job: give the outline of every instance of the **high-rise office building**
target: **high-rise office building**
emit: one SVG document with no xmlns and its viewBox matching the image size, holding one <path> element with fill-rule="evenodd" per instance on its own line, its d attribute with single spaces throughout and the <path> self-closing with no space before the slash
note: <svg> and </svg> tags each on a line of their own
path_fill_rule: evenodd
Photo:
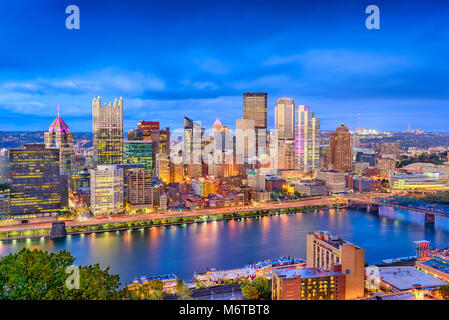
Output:
<svg viewBox="0 0 449 320">
<path fill-rule="evenodd" d="M 59 107 L 58 105 L 58 115 L 54 121 L 51 124 L 48 131 L 44 133 L 44 141 L 46 148 L 58 148 L 60 155 L 60 173 L 69 173 L 72 169 L 72 161 L 74 157 L 73 137 L 73 133 L 69 131 L 69 127 L 63 120 L 60 116 Z"/>
<path fill-rule="evenodd" d="M 308 172 L 319 169 L 320 165 L 320 123 L 319 118 L 315 118 L 314 113 L 310 110 L 310 106 L 300 105 L 296 107 L 297 121 L 295 131 L 295 151 L 296 161 L 298 169 Z"/>
<path fill-rule="evenodd" d="M 275 109 L 275 128 L 277 129 L 278 139 L 281 140 L 294 140 L 294 129 L 295 131 L 294 123 L 294 100 L 287 98 L 281 98 L 276 102 Z"/>
<path fill-rule="evenodd" d="M 171 171 L 170 169 L 171 165 L 170 160 L 170 156 L 168 155 L 163 154 L 160 154 L 156 155 L 156 170 L 155 170 L 157 177 L 161 180 L 166 184 L 170 183 L 171 181 Z"/>
<path fill-rule="evenodd" d="M 151 171 L 145 169 L 139 168 L 135 169 L 131 169 L 127 174 L 128 192 L 128 200 L 130 204 L 135 205 L 152 205 L 152 186 Z"/>
<path fill-rule="evenodd" d="M 255 120 L 252 120 L 243 118 L 236 120 L 236 151 L 237 163 L 242 164 L 246 164 L 252 161 L 256 156 L 256 141 L 255 124 Z"/>
<path fill-rule="evenodd" d="M 153 159 L 158 153 L 166 154 L 170 154 L 170 131 L 168 127 L 164 130 L 160 128 L 159 122 L 151 121 L 138 121 L 138 130 L 142 135 L 143 140 L 151 141 L 153 144 Z"/>
<path fill-rule="evenodd" d="M 349 172 L 352 170 L 352 153 L 350 133 L 347 127 L 342 124 L 342 125 L 337 128 L 336 131 L 330 134 L 330 146 L 326 157 L 328 169 L 333 169 L 338 171 Z"/>
<path fill-rule="evenodd" d="M 123 158 L 123 164 L 140 164 L 144 165 L 145 169 L 152 171 L 153 165 L 153 150 L 151 141 L 141 140 L 135 141 L 124 141 L 123 151 L 124 149 Z"/>
<path fill-rule="evenodd" d="M 11 215 L 15 217 L 36 216 L 48 215 L 59 212 L 67 203 L 67 199 L 62 198 L 68 194 L 62 188 L 68 188 L 66 181 L 60 177 L 59 149 L 53 148 L 45 148 L 45 144 L 25 144 L 23 148 L 10 150 L 9 156 L 11 183 Z"/>
<path fill-rule="evenodd" d="M 277 169 L 283 170 L 284 169 L 294 169 L 296 168 L 295 149 L 295 141 L 293 140 L 279 140 L 278 146 L 278 150 L 277 154 L 278 158 Z"/>
<path fill-rule="evenodd" d="M 109 104 L 101 105 L 100 97 L 93 99 L 92 103 L 93 121 L 93 136 L 94 162 L 96 165 L 111 164 L 123 164 L 123 101 L 121 97 L 118 101 L 115 98 L 113 105 Z"/>
<path fill-rule="evenodd" d="M 364 296 L 365 254 L 364 249 L 357 246 L 327 231 L 321 231 L 317 232 L 311 232 L 307 234 L 307 247 L 306 251 L 307 257 L 307 268 L 320 267 L 326 270 L 332 270 L 333 266 L 337 264 L 341 264 L 341 270 L 346 277 L 345 300 L 359 298 Z"/>
<path fill-rule="evenodd" d="M 249 92 L 243 94 L 243 119 L 254 120 L 255 131 L 256 135 L 256 155 L 260 157 L 266 154 L 267 124 L 267 93 L 247 93 Z"/>
<path fill-rule="evenodd" d="M 399 159 L 401 152 L 401 146 L 399 142 L 385 142 L 380 144 L 380 154 L 381 158 L 389 158 L 397 160 Z"/>
<path fill-rule="evenodd" d="M 187 168 L 187 177 L 192 178 L 198 177 L 202 175 L 202 152 L 203 148 L 202 137 L 204 132 L 204 128 L 202 128 L 200 123 L 195 122 L 184 116 L 184 142 L 182 152 L 183 158 L 183 162 Z"/>
<path fill-rule="evenodd" d="M 91 183 L 91 210 L 94 215 L 106 215 L 120 212 L 123 208 L 124 192 L 123 181 L 123 169 L 116 166 L 118 165 L 98 165 L 95 169 L 90 169 Z"/>
</svg>

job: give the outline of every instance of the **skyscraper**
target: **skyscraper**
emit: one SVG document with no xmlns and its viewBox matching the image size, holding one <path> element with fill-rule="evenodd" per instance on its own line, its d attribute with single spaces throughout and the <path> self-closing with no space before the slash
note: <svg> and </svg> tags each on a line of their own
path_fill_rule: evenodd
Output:
<svg viewBox="0 0 449 320">
<path fill-rule="evenodd" d="M 137 141 L 124 141 L 124 146 L 123 148 L 124 152 L 123 159 L 124 164 L 140 164 L 144 165 L 145 169 L 152 171 L 153 165 L 153 150 L 151 141 L 141 140 L 142 141 Z"/>
<path fill-rule="evenodd" d="M 255 124 L 255 120 L 252 120 L 243 118 L 236 120 L 236 159 L 238 164 L 246 164 L 256 157 L 256 141 Z"/>
<path fill-rule="evenodd" d="M 327 164 L 328 170 L 332 168 L 337 171 L 350 172 L 352 169 L 352 154 L 350 133 L 347 127 L 342 124 L 342 125 L 337 128 L 336 131 L 331 133 L 330 138 L 330 146 L 328 149 L 327 158 Z"/>
<path fill-rule="evenodd" d="M 91 183 L 91 210 L 94 215 L 102 215 L 111 214 L 119 212 L 123 209 L 123 169 L 116 166 L 118 165 L 99 165 L 94 169 L 90 169 Z"/>
<path fill-rule="evenodd" d="M 202 138 L 204 131 L 200 123 L 195 122 L 184 116 L 184 142 L 182 151 L 184 164 L 187 166 L 187 176 L 191 178 L 201 176 L 202 172 Z"/>
<path fill-rule="evenodd" d="M 116 98 L 113 105 L 110 104 L 101 106 L 101 102 L 100 97 L 93 99 L 92 105 L 93 117 L 93 135 L 94 161 L 95 165 L 112 164 L 123 164 L 123 101 L 121 97 L 117 102 Z"/>
<path fill-rule="evenodd" d="M 72 165 L 72 160 L 74 156 L 73 139 L 73 133 L 69 132 L 69 127 L 63 120 L 60 116 L 59 107 L 58 105 L 58 115 L 54 121 L 51 124 L 48 131 L 44 133 L 44 141 L 46 148 L 56 148 L 59 150 L 60 170 L 61 173 L 70 173 Z"/>
<path fill-rule="evenodd" d="M 278 132 L 278 140 L 294 140 L 294 100 L 287 98 L 281 98 L 276 102 L 275 109 L 275 127 Z"/>
<path fill-rule="evenodd" d="M 128 200 L 130 204 L 135 205 L 148 205 L 152 204 L 152 186 L 151 171 L 141 168 L 137 168 L 129 170 L 127 178 L 128 188 Z"/>
<path fill-rule="evenodd" d="M 266 153 L 267 124 L 267 93 L 247 93 L 249 92 L 243 94 L 243 119 L 254 120 L 254 123 L 256 135 L 256 155 L 260 157 Z"/>
<path fill-rule="evenodd" d="M 61 177 L 60 173 L 59 154 L 59 150 L 55 148 L 45 148 L 45 144 L 25 144 L 23 148 L 10 150 L 9 155 L 11 182 L 11 215 L 16 217 L 25 216 L 47 215 L 59 212 L 67 203 L 67 199 L 63 199 L 63 196 L 67 196 L 67 192 L 62 189 L 68 187 Z"/>
<path fill-rule="evenodd" d="M 310 172 L 319 168 L 320 164 L 320 123 L 319 118 L 315 118 L 314 115 L 309 106 L 301 105 L 296 106 L 297 120 L 295 131 L 295 155 L 298 168 L 306 172 Z"/>
</svg>

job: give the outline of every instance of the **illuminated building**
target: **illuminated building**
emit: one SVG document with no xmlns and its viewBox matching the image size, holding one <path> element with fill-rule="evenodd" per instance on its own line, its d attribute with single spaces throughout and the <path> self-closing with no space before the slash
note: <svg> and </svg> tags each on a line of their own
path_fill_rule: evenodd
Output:
<svg viewBox="0 0 449 320">
<path fill-rule="evenodd" d="M 294 129 L 295 131 L 294 122 L 294 99 L 282 98 L 276 102 L 275 109 L 275 127 L 278 133 L 278 140 L 294 140 Z"/>
<path fill-rule="evenodd" d="M 127 199 L 131 205 L 152 205 L 152 186 L 151 171 L 141 168 L 137 168 L 135 169 L 130 169 L 127 173 Z"/>
<path fill-rule="evenodd" d="M 331 171 L 320 171 L 316 173 L 316 178 L 325 182 L 329 193 L 342 193 L 346 192 L 346 177 L 347 173 L 343 172 Z"/>
<path fill-rule="evenodd" d="M 347 127 L 342 125 L 335 130 L 337 131 L 330 133 L 330 146 L 327 153 L 327 168 L 345 172 L 350 172 L 352 169 L 352 152 L 350 135 L 349 131 Z"/>
<path fill-rule="evenodd" d="M 379 170 L 379 172 L 382 177 L 389 177 L 390 173 L 394 171 L 396 167 L 396 160 L 391 158 L 381 158 L 377 160 L 377 162 L 376 166 Z"/>
<path fill-rule="evenodd" d="M 319 169 L 320 165 L 320 123 L 319 118 L 314 118 L 314 113 L 310 111 L 310 106 L 300 105 L 296 106 L 297 120 L 295 131 L 295 152 L 297 168 L 306 172 L 310 172 Z"/>
<path fill-rule="evenodd" d="M 159 154 L 157 155 L 156 156 L 156 173 L 158 178 L 164 182 L 164 184 L 167 184 L 171 182 L 170 157 L 171 156 L 163 154 Z"/>
<path fill-rule="evenodd" d="M 247 177 L 247 185 L 255 190 L 261 191 L 259 190 L 265 191 L 266 189 L 265 183 L 266 175 L 262 174 L 261 174 L 258 169 L 257 171 L 252 171 L 248 172 Z"/>
<path fill-rule="evenodd" d="M 153 167 L 153 147 L 151 141 L 124 141 L 123 152 L 124 150 L 123 157 L 123 164 L 140 164 L 144 165 L 145 169 L 151 171 Z"/>
<path fill-rule="evenodd" d="M 10 213 L 10 193 L 0 192 L 0 217 L 9 215 Z"/>
<path fill-rule="evenodd" d="M 194 122 L 188 118 L 184 116 L 184 142 L 182 152 L 183 158 L 183 162 L 187 168 L 187 176 L 190 178 L 198 177 L 202 175 L 202 137 L 204 130 L 199 123 Z"/>
<path fill-rule="evenodd" d="M 390 172 L 390 185 L 393 189 L 402 190 L 444 190 L 449 189 L 449 181 L 447 175 L 443 175 L 439 173 L 434 173 L 428 172 L 420 174 L 405 174 Z"/>
<path fill-rule="evenodd" d="M 171 163 L 170 166 L 170 182 L 177 183 L 183 183 L 184 181 L 184 165 L 181 163 Z"/>
<path fill-rule="evenodd" d="M 63 120 L 60 116 L 59 109 L 58 105 L 58 115 L 54 121 L 51 124 L 48 131 L 44 133 L 44 141 L 46 148 L 57 148 L 60 153 L 59 160 L 60 158 L 60 173 L 69 173 L 72 168 L 72 160 L 74 156 L 73 139 L 73 133 L 69 131 L 69 127 Z"/>
<path fill-rule="evenodd" d="M 256 156 L 256 144 L 255 121 L 253 120 L 241 118 L 236 120 L 236 157 L 237 163 L 242 164 L 246 164 L 252 161 Z"/>
<path fill-rule="evenodd" d="M 88 171 L 84 170 L 72 170 L 69 176 L 69 188 L 71 193 L 73 194 L 77 194 L 80 187 L 81 188 L 90 188 L 90 174 Z"/>
<path fill-rule="evenodd" d="M 399 142 L 384 142 L 380 144 L 380 150 L 381 158 L 391 158 L 396 160 L 400 158 L 399 157 L 401 153 L 401 146 Z"/>
<path fill-rule="evenodd" d="M 166 194 L 164 193 L 160 195 L 159 200 L 159 209 L 162 211 L 167 211 L 168 199 Z"/>
<path fill-rule="evenodd" d="M 112 164 L 123 164 L 123 101 L 121 97 L 117 102 L 116 98 L 113 105 L 101 105 L 100 97 L 92 100 L 93 126 L 93 147 L 94 152 L 93 156 L 95 165 Z"/>
<path fill-rule="evenodd" d="M 340 264 L 334 264 L 331 271 L 318 267 L 312 267 L 296 269 L 276 269 L 272 270 L 272 300 L 345 300 L 346 282 L 346 275 L 342 273 Z"/>
<path fill-rule="evenodd" d="M 8 183 L 10 174 L 9 171 L 9 154 L 8 149 L 4 148 L 2 149 L 0 149 L 0 183 Z"/>
<path fill-rule="evenodd" d="M 123 164 L 121 165 L 117 165 L 117 168 L 123 170 L 123 197 L 124 201 L 128 200 L 128 180 L 129 172 L 135 169 L 145 169 L 144 165 L 140 164 Z"/>
<path fill-rule="evenodd" d="M 170 154 L 170 131 L 168 127 L 164 130 L 160 128 L 159 122 L 151 121 L 138 121 L 138 129 L 142 134 L 142 140 L 149 141 L 153 142 L 153 159 L 158 153 L 166 154 Z"/>
<path fill-rule="evenodd" d="M 282 170 L 294 169 L 296 168 L 295 145 L 295 141 L 293 140 L 280 140 L 278 146 L 278 162 L 277 169 Z"/>
<path fill-rule="evenodd" d="M 307 267 L 320 267 L 326 270 L 332 270 L 333 265 L 340 264 L 342 272 L 346 275 L 345 300 L 359 298 L 364 296 L 364 276 L 365 272 L 364 267 L 365 261 L 363 249 L 327 231 L 321 231 L 319 232 L 312 232 L 307 234 Z"/>
<path fill-rule="evenodd" d="M 249 93 L 247 92 L 243 94 L 243 119 L 254 120 L 254 126 L 255 132 L 257 139 L 255 140 L 256 146 L 257 156 L 261 156 L 266 154 L 267 121 L 267 93 Z"/>
<path fill-rule="evenodd" d="M 217 180 L 212 179 L 208 179 L 201 177 L 202 178 L 197 178 L 192 180 L 191 183 L 191 187 L 193 192 L 198 195 L 203 197 L 207 197 L 210 195 L 216 194 L 218 192 L 219 186 L 219 181 Z"/>
<path fill-rule="evenodd" d="M 91 210 L 94 215 L 104 215 L 117 213 L 123 210 L 123 169 L 116 166 L 118 165 L 98 165 L 96 169 L 90 169 L 91 181 Z"/>
<path fill-rule="evenodd" d="M 10 149 L 9 154 L 11 185 L 10 189 L 11 199 L 11 215 L 17 217 L 26 216 L 47 215 L 57 213 L 64 207 L 68 200 L 62 197 L 68 193 L 62 189 L 68 187 L 60 175 L 59 150 L 54 148 L 45 148 L 45 144 L 25 144 L 23 149 Z"/>
</svg>

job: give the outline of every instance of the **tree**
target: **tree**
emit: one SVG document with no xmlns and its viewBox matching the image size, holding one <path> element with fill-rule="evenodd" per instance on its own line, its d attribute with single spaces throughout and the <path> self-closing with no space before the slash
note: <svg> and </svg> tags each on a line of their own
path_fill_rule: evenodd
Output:
<svg viewBox="0 0 449 320">
<path fill-rule="evenodd" d="M 177 283 L 176 293 L 179 300 L 192 300 L 191 293 L 190 289 L 187 286 L 180 278 L 179 280 L 178 278 Z"/>
<path fill-rule="evenodd" d="M 250 300 L 255 300 L 259 299 L 259 292 L 257 288 L 252 284 L 250 283 L 246 283 L 248 284 L 242 284 L 241 288 L 243 296 L 247 299 Z"/>
<path fill-rule="evenodd" d="M 441 295 L 444 300 L 449 300 L 449 285 L 445 285 L 445 286 L 440 287 L 440 291 Z"/>
<path fill-rule="evenodd" d="M 257 277 L 259 278 L 255 278 L 252 282 L 252 285 L 254 285 L 258 291 L 259 293 L 260 298 L 266 299 L 270 299 L 271 297 L 271 286 L 267 278 L 263 277 Z"/>
<path fill-rule="evenodd" d="M 79 269 L 80 289 L 68 289 L 66 285 L 66 281 L 69 275 L 65 272 L 67 267 L 73 265 L 75 258 L 67 250 L 62 250 L 57 253 L 50 253 L 36 249 L 31 250 L 24 248 L 19 252 L 14 254 L 10 254 L 0 259 L 0 300 L 76 300 L 80 299 L 89 300 L 103 300 L 120 299 L 124 298 L 124 292 L 118 290 L 120 286 L 120 280 L 118 275 L 113 275 L 109 274 L 109 268 L 102 270 L 98 264 L 94 265 L 82 266 Z"/>
</svg>

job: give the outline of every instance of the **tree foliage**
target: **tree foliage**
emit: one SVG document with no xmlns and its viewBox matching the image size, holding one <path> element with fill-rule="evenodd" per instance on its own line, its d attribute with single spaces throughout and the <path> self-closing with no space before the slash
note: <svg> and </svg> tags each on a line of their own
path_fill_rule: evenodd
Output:
<svg viewBox="0 0 449 320">
<path fill-rule="evenodd" d="M 57 253 L 50 253 L 36 249 L 31 250 L 24 248 L 20 252 L 13 254 L 12 253 L 0 259 L 0 300 L 7 300 L 103 300 L 120 299 L 124 297 L 123 292 L 119 290 L 120 284 L 119 276 L 109 274 L 109 268 L 102 270 L 98 264 L 79 267 L 80 283 L 79 289 L 68 289 L 66 286 L 66 281 L 69 275 L 65 272 L 67 267 L 73 265 L 75 258 L 67 250 L 62 250 Z"/>
<path fill-rule="evenodd" d="M 267 278 L 263 277 L 258 277 L 252 281 L 252 285 L 254 285 L 258 291 L 259 293 L 259 297 L 265 299 L 270 299 L 271 297 L 271 286 Z"/>
<path fill-rule="evenodd" d="M 444 300 L 449 300 L 449 285 L 445 285 L 445 286 L 440 287 L 440 291 L 441 295 Z"/>
</svg>

